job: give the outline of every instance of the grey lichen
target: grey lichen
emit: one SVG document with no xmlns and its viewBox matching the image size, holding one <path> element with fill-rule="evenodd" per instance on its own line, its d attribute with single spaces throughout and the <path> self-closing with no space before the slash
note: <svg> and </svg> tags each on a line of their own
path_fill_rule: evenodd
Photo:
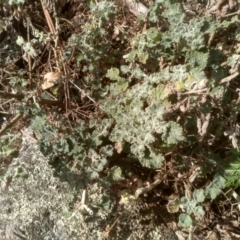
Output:
<svg viewBox="0 0 240 240">
<path fill-rule="evenodd" d="M 23 137 L 22 146 L 20 150 L 19 156 L 12 161 L 7 170 L 4 177 L 1 181 L 0 210 L 0 237 L 8 240 L 15 239 L 32 239 L 36 240 L 49 239 L 68 239 L 71 234 L 71 225 L 65 218 L 63 214 L 65 209 L 69 209 L 74 198 L 74 192 L 70 189 L 66 183 L 63 183 L 53 176 L 53 171 L 49 165 L 47 160 L 40 152 L 36 143 L 35 143 L 27 137 Z"/>
</svg>

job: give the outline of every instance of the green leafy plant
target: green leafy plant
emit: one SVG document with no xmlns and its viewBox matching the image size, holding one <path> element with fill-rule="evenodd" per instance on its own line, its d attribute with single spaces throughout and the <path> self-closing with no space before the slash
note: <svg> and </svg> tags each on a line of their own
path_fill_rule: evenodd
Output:
<svg viewBox="0 0 240 240">
<path fill-rule="evenodd" d="M 91 2 L 90 6 L 92 19 L 84 25 L 81 35 L 72 34 L 68 41 L 67 49 L 63 57 L 66 61 L 76 57 L 77 62 L 82 65 L 84 90 L 86 95 L 90 94 L 99 104 L 99 111 L 103 112 L 103 118 L 82 123 L 75 127 L 72 135 L 66 135 L 67 128 L 54 129 L 43 118 L 36 117 L 33 123 L 34 131 L 39 132 L 42 136 L 39 142 L 42 152 L 50 157 L 50 163 L 55 167 L 57 175 L 68 180 L 70 175 L 78 176 L 78 185 L 84 187 L 100 178 L 103 184 L 113 183 L 123 180 L 122 171 L 122 166 L 112 166 L 113 159 L 123 156 L 128 158 L 130 163 L 140 162 L 142 166 L 153 169 L 159 169 L 165 159 L 165 154 L 176 149 L 186 149 L 199 141 L 188 136 L 199 134 L 202 138 L 207 133 L 206 128 L 215 136 L 214 127 L 216 119 L 201 120 L 196 112 L 201 110 L 202 118 L 210 114 L 214 102 L 206 101 L 199 104 L 201 96 L 193 95 L 188 97 L 192 105 L 184 113 L 183 121 L 178 121 L 179 113 L 178 101 L 186 93 L 206 91 L 212 99 L 217 99 L 219 94 L 223 96 L 224 92 L 218 81 L 227 75 L 220 65 L 219 56 L 220 52 L 209 47 L 206 40 L 212 32 L 223 30 L 236 23 L 239 19 L 233 18 L 228 21 L 217 22 L 208 16 L 199 19 L 195 18 L 186 21 L 184 12 L 179 4 L 168 1 L 158 1 L 150 7 L 149 20 L 154 23 L 158 18 L 166 22 L 168 26 L 167 31 L 161 32 L 155 27 L 151 27 L 130 39 L 130 48 L 122 52 L 112 52 L 109 42 L 112 30 L 107 22 L 115 18 L 114 4 L 107 1 L 96 3 Z M 193 194 L 193 199 L 183 198 L 178 203 L 183 205 L 187 212 L 181 215 L 179 225 L 186 227 L 192 224 L 192 216 L 197 219 L 205 214 L 201 203 L 208 197 L 214 199 L 225 186 L 221 178 L 218 183 L 216 179 L 205 189 L 196 190 Z M 164 59 L 164 64 L 168 66 L 159 68 L 159 58 Z M 202 154 L 207 160 L 211 154 L 203 149 Z M 160 5 L 167 10 L 161 13 L 157 10 Z M 218 137 L 224 132 L 221 124 L 222 129 L 218 129 Z M 231 67 L 234 61 L 229 58 L 228 62 Z M 61 132 L 63 137 L 58 137 Z M 102 173 L 107 169 L 107 174 Z M 122 40 L 123 45 L 127 43 Z"/>
<path fill-rule="evenodd" d="M 226 176 L 226 182 L 227 186 L 231 187 L 236 188 L 240 186 L 240 179 L 239 181 L 240 173 L 240 167 L 239 152 L 236 150 L 234 149 L 229 152 L 229 157 L 231 160 L 229 164 L 226 168 L 225 170 Z"/>
<path fill-rule="evenodd" d="M 205 211 L 202 205 L 201 205 L 208 197 L 212 200 L 214 200 L 221 192 L 221 190 L 225 188 L 226 184 L 226 180 L 222 177 L 218 175 L 217 175 L 209 185 L 204 189 L 199 189 L 194 191 L 191 198 L 188 197 L 176 198 L 175 199 L 170 201 L 167 206 L 169 212 L 173 213 L 179 211 L 180 207 L 185 210 L 185 213 L 181 213 L 179 216 L 179 220 L 178 224 L 180 227 L 187 228 L 193 225 L 196 225 L 198 220 L 205 215 Z"/>
<path fill-rule="evenodd" d="M 126 6 L 120 6 L 118 1 L 100 0 L 102 1 L 86 1 L 87 4 L 75 6 L 75 2 L 64 4 L 63 8 L 53 14 L 54 22 L 58 28 L 52 42 L 50 33 L 46 33 L 46 28 L 39 27 L 43 21 L 28 21 L 28 38 L 18 33 L 11 38 L 21 54 L 18 60 L 14 62 L 14 74 L 4 58 L 4 65 L 8 70 L 4 69 L 1 85 L 1 94 L 16 100 L 21 99 L 21 111 L 31 119 L 31 124 L 41 151 L 54 169 L 54 175 L 69 183 L 73 191 L 77 192 L 95 185 L 103 191 L 115 187 L 123 192 L 122 188 L 129 188 L 129 195 L 122 196 L 124 202 L 147 182 L 160 177 L 166 179 L 159 186 L 175 181 L 180 184 L 179 197 L 168 203 L 169 213 L 180 212 L 179 226 L 186 228 L 196 224 L 205 214 L 204 202 L 214 200 L 226 186 L 239 187 L 239 154 L 235 152 L 228 157 L 230 149 L 238 150 L 237 129 L 239 106 L 238 81 L 234 80 L 239 76 L 239 20 L 236 16 L 219 19 L 207 14 L 188 18 L 183 8 L 183 1 L 158 0 L 150 4 L 148 13 L 134 22 L 131 17 L 121 20 L 129 13 Z M 61 72 L 61 86 L 58 94 L 51 95 L 51 89 L 41 89 L 39 77 L 50 71 L 57 71 Z M 183 175 L 189 177 L 193 167 L 199 168 L 202 173 L 195 176 L 192 184 L 195 190 L 190 196 L 184 196 L 184 184 Z M 1 139 L 1 157 L 10 156 L 13 150 L 12 135 L 8 135 L 6 139 Z M 108 209 L 112 200 L 101 193 L 97 201 L 91 204 L 97 214 L 99 208 Z M 83 216 L 66 207 L 65 216 L 83 222 Z M 24 179 L 27 175 L 23 166 L 16 171 L 16 176 Z M 7 30 L 6 23 L 2 21 L 0 29 L 3 37 Z M 80 9 L 88 13 L 80 18 L 75 11 Z M 21 9 L 30 10 L 21 2 L 16 2 Z M 28 54 L 28 62 L 22 58 L 22 50 Z M 159 235 L 158 228 L 151 233 L 154 238 Z M 74 16 L 68 10 L 73 3 Z M 9 47 L 7 37 L 6 44 L 0 41 L 1 45 Z M 24 17 L 18 23 L 25 26 Z M 94 223 L 94 216 L 87 223 Z M 19 98 L 17 93 L 25 94 Z M 30 75 L 32 81 L 26 81 Z M 28 70 L 22 69 L 28 65 Z"/>
</svg>

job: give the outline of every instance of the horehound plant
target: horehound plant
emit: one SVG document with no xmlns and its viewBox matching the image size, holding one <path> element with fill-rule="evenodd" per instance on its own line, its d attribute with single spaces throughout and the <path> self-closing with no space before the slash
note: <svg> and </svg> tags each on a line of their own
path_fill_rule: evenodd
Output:
<svg viewBox="0 0 240 240">
<path fill-rule="evenodd" d="M 134 17 L 133 21 L 121 22 L 119 16 L 124 17 L 126 7 L 118 2 L 104 0 L 100 1 L 87 1 L 88 10 L 83 23 L 74 21 L 75 17 L 64 22 L 76 26 L 65 42 L 61 38 L 61 33 L 53 38 L 55 53 L 51 63 L 57 71 L 61 72 L 61 85 L 57 95 L 50 89 L 41 89 L 39 96 L 27 96 L 30 91 L 23 91 L 25 97 L 22 111 L 31 117 L 33 130 L 37 137 L 40 150 L 47 158 L 54 171 L 54 175 L 67 182 L 72 189 L 77 192 L 97 185 L 101 190 L 99 194 L 99 204 L 85 205 L 91 209 L 104 209 L 112 199 L 104 202 L 104 193 L 112 187 L 116 189 L 126 188 L 135 200 L 137 195 L 151 194 L 154 190 L 159 191 L 166 185 L 172 187 L 167 178 L 174 178 L 179 195 L 173 205 L 182 211 L 179 220 L 180 227 L 193 227 L 204 214 L 204 201 L 215 198 L 225 186 L 225 173 L 226 165 L 233 160 L 228 155 L 231 148 L 238 149 L 237 135 L 233 131 L 237 125 L 239 108 L 238 82 L 234 80 L 239 76 L 239 63 L 238 59 L 239 49 L 239 20 L 236 16 L 217 19 L 208 13 L 188 18 L 181 4 L 174 1 L 159 0 L 149 5 L 149 11 L 143 16 Z M 56 112 L 70 116 L 78 115 L 76 123 L 70 118 L 55 125 L 51 118 L 51 109 Z M 59 103 L 52 108 L 38 103 L 38 97 L 50 96 Z M 33 52 L 29 45 L 30 41 L 23 41 L 20 37 L 18 42 L 29 55 Z M 186 195 L 183 190 L 188 180 L 192 186 L 192 196 Z M 93 214 L 88 220 L 90 226 L 98 216 Z M 191 179 L 191 174 L 195 168 L 199 169 L 195 177 Z M 90 106 L 86 112 L 80 112 L 87 105 L 85 99 Z M 81 217 L 69 214 L 70 219 Z M 169 211 L 173 208 L 169 202 Z M 153 184 L 159 179 L 158 185 Z M 143 189 L 148 191 L 139 193 Z M 217 178 L 212 177 L 218 173 Z"/>
</svg>

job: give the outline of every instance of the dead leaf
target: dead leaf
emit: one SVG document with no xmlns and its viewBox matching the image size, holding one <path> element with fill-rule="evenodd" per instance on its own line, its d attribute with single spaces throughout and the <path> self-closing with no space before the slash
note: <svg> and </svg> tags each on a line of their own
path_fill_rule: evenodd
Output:
<svg viewBox="0 0 240 240">
<path fill-rule="evenodd" d="M 187 238 L 187 234 L 183 233 L 185 232 L 180 231 L 176 231 L 175 234 L 177 235 L 178 239 L 179 240 L 185 240 Z"/>
<path fill-rule="evenodd" d="M 169 213 L 175 213 L 179 211 L 179 208 L 181 203 L 179 198 L 177 196 L 175 199 L 171 200 L 169 200 L 168 204 L 166 206 Z"/>
<path fill-rule="evenodd" d="M 138 17 L 139 16 L 142 14 L 146 14 L 148 12 L 148 8 L 143 4 L 142 3 L 135 0 L 125 0 L 125 2 L 127 6 L 128 7 L 130 12 L 134 14 L 134 15 Z"/>
<path fill-rule="evenodd" d="M 218 240 L 219 239 L 217 233 L 213 231 L 208 231 L 208 234 L 206 239 L 211 240 Z"/>
<path fill-rule="evenodd" d="M 115 144 L 115 148 L 118 154 L 119 152 L 119 155 L 122 151 L 124 146 L 124 143 L 122 142 L 116 142 Z"/>
<path fill-rule="evenodd" d="M 42 85 L 42 89 L 44 90 L 48 89 L 52 87 L 56 84 L 57 84 L 57 80 L 62 76 L 62 73 L 60 72 L 50 72 L 44 75 L 44 83 Z"/>
<path fill-rule="evenodd" d="M 120 33 L 120 31 L 118 27 L 116 26 L 114 26 L 114 32 L 112 38 L 112 39 L 116 39 L 116 38 Z"/>
<path fill-rule="evenodd" d="M 185 111 L 186 113 L 186 109 L 185 105 L 180 105 L 179 110 L 180 108 L 180 111 L 184 113 Z"/>
</svg>

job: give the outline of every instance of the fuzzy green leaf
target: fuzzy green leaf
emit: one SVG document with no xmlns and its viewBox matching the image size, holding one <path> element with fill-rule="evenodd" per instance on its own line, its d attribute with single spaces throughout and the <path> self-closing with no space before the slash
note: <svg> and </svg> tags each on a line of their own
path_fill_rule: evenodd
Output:
<svg viewBox="0 0 240 240">
<path fill-rule="evenodd" d="M 197 51 L 189 51 L 186 55 L 187 60 L 192 70 L 192 68 L 197 68 L 201 70 L 205 69 L 207 65 L 208 61 L 209 55 L 208 53 Z"/>
<path fill-rule="evenodd" d="M 152 154 L 148 157 L 140 158 L 139 160 L 141 164 L 145 167 L 147 167 L 151 169 L 157 169 L 161 167 L 162 163 L 164 160 L 164 156 L 161 154 L 156 154 L 158 155 Z"/>
<path fill-rule="evenodd" d="M 185 139 L 183 135 L 183 133 L 182 129 L 177 123 L 170 121 L 168 124 L 168 126 L 167 131 L 164 132 L 162 136 L 162 140 L 167 144 L 169 145 L 172 144 L 176 144 L 181 141 L 184 141 Z"/>
<path fill-rule="evenodd" d="M 203 189 L 198 189 L 200 190 L 195 190 L 193 193 L 193 197 L 198 203 L 199 201 L 199 203 L 204 201 L 205 200 L 205 196 L 204 191 Z"/>
<path fill-rule="evenodd" d="M 207 187 L 206 190 L 206 195 L 209 195 L 212 200 L 213 200 L 221 193 L 221 189 L 217 186 L 215 185 L 211 185 Z"/>
<path fill-rule="evenodd" d="M 205 212 L 202 206 L 197 206 L 195 209 L 194 214 L 199 217 L 206 215 L 205 214 Z"/>
<path fill-rule="evenodd" d="M 109 170 L 108 175 L 107 177 L 108 181 L 112 182 L 112 183 L 120 181 L 124 179 L 122 175 L 122 171 L 120 167 L 116 166 L 113 167 Z"/>
<path fill-rule="evenodd" d="M 148 53 L 140 52 L 138 54 L 138 58 L 141 63 L 145 64 L 147 61 L 149 57 Z"/>
<path fill-rule="evenodd" d="M 127 59 L 127 61 L 132 62 L 134 62 L 137 55 L 137 51 L 132 51 L 128 54 Z"/>
<path fill-rule="evenodd" d="M 166 86 L 164 84 L 160 84 L 155 88 L 153 90 L 151 96 L 151 98 L 155 100 L 155 101 L 159 101 L 164 99 L 168 96 L 168 92 L 166 90 Z"/>
<path fill-rule="evenodd" d="M 117 68 L 112 68 L 108 70 L 106 76 L 107 77 L 111 79 L 112 80 L 118 81 L 120 78 L 119 73 L 119 69 Z"/>
<path fill-rule="evenodd" d="M 224 189 L 226 185 L 226 179 L 219 175 L 216 175 L 213 180 L 213 183 L 217 185 L 220 189 Z"/>
<path fill-rule="evenodd" d="M 113 155 L 113 147 L 110 145 L 106 145 L 108 146 L 104 146 L 100 148 L 100 153 L 101 155 L 109 157 Z"/>
<path fill-rule="evenodd" d="M 186 228 L 190 227 L 192 224 L 192 220 L 190 216 L 188 214 L 182 213 L 181 215 L 180 213 L 178 225 L 181 227 Z"/>
<path fill-rule="evenodd" d="M 145 146 L 140 144 L 134 144 L 136 143 L 132 144 L 131 148 L 131 152 L 139 158 L 143 158 L 145 155 Z"/>
<path fill-rule="evenodd" d="M 155 140 L 154 135 L 153 137 L 152 132 L 151 134 L 150 132 L 146 134 L 144 138 L 144 143 L 147 144 L 153 143 Z"/>
<path fill-rule="evenodd" d="M 117 87 L 117 89 L 121 91 L 125 91 L 128 87 L 128 81 L 126 79 L 122 78 L 123 79 L 119 79 L 119 80 L 116 87 Z"/>
</svg>

